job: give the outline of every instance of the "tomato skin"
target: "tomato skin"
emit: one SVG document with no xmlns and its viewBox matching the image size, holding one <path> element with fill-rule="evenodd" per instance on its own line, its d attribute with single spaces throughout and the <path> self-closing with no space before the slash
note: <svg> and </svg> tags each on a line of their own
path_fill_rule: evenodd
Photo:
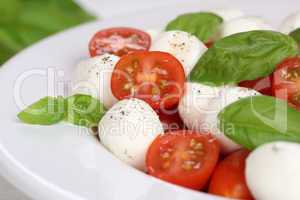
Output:
<svg viewBox="0 0 300 200">
<path fill-rule="evenodd" d="M 169 132 L 157 137 L 149 148 L 146 158 L 146 166 L 150 175 L 174 184 L 196 190 L 202 190 L 206 185 L 218 161 L 220 152 L 220 147 L 216 139 L 212 135 L 198 133 L 186 130 L 179 130 L 181 131 Z M 203 153 L 196 158 L 193 158 L 196 164 L 191 168 L 185 168 L 186 158 L 186 152 L 190 152 L 189 144 L 196 140 L 196 144 L 201 143 L 203 148 Z M 164 159 L 162 152 L 167 151 L 169 152 L 169 149 L 173 150 L 167 162 Z M 170 164 L 165 168 L 165 163 Z M 189 163 L 191 158 L 187 158 Z"/>
<path fill-rule="evenodd" d="M 296 108 L 299 109 L 300 107 L 300 57 L 291 57 L 293 58 L 288 58 L 278 65 L 273 77 L 273 92 L 275 97 L 285 100 L 287 100 L 291 106 Z"/>
<path fill-rule="evenodd" d="M 215 41 L 210 40 L 212 41 L 210 41 L 206 43 L 205 42 L 205 46 L 208 48 L 211 48 L 213 46 L 214 42 Z"/>
<path fill-rule="evenodd" d="M 209 187 L 209 193 L 230 198 L 237 199 L 250 200 L 254 200 L 246 184 L 245 173 L 245 161 L 248 155 L 249 155 L 249 151 L 245 150 L 240 150 L 231 154 L 218 164 L 212 176 Z"/>
<path fill-rule="evenodd" d="M 238 85 L 241 87 L 243 87 L 253 89 L 261 93 L 262 94 L 266 95 L 271 96 L 273 95 L 272 88 L 272 83 L 273 75 L 271 74 L 272 75 L 262 78 L 261 78 L 254 80 L 244 81 L 239 83 Z"/>
<path fill-rule="evenodd" d="M 184 123 L 181 118 L 178 111 L 177 106 L 174 109 L 170 110 L 158 110 L 157 113 L 159 116 L 160 120 L 163 125 L 165 132 L 172 131 L 174 131 L 184 129 Z"/>
<path fill-rule="evenodd" d="M 134 51 L 141 50 L 149 50 L 151 43 L 151 36 L 147 33 L 143 31 L 137 29 L 124 27 L 117 27 L 101 30 L 94 35 L 90 41 L 89 45 L 89 49 L 91 57 L 102 55 L 106 53 L 115 54 L 113 55 L 122 56 Z"/>
<path fill-rule="evenodd" d="M 155 51 L 135 51 L 137 52 L 130 53 L 122 57 L 116 65 L 111 78 L 111 87 L 113 95 L 120 100 L 133 97 L 146 101 L 154 110 L 161 109 L 167 109 L 172 108 L 177 105 L 184 92 L 185 76 L 184 70 L 182 65 L 175 57 L 168 53 Z"/>
</svg>

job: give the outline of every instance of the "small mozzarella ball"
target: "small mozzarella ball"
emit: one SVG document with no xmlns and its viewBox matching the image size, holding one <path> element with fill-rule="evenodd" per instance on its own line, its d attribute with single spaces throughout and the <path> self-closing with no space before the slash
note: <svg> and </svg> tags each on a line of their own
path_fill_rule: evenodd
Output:
<svg viewBox="0 0 300 200">
<path fill-rule="evenodd" d="M 200 58 L 207 49 L 207 47 L 196 37 L 186 32 L 180 31 L 168 31 L 162 33 L 157 37 L 156 41 L 154 41 L 150 49 L 150 50 L 155 51 L 160 51 L 169 53 L 176 57 L 182 64 L 184 68 L 186 76 L 187 76 L 196 64 Z"/>
<path fill-rule="evenodd" d="M 145 157 L 149 146 L 158 135 L 163 133 L 164 130 L 158 116 L 152 108 L 144 101 L 137 99 L 129 99 L 120 101 L 111 108 L 99 122 L 99 136 L 102 144 L 118 158 L 128 164 L 140 170 L 145 170 Z"/>
<path fill-rule="evenodd" d="M 95 57 L 90 58 L 79 63 L 75 71 L 73 93 L 81 93 L 91 95 L 99 100 L 103 103 L 106 108 L 109 108 L 118 101 L 113 95 L 111 89 L 111 78 L 112 72 L 116 64 L 119 60 L 119 57 L 113 55 L 107 54 Z"/>
<path fill-rule="evenodd" d="M 250 154 L 246 161 L 246 180 L 249 188 L 255 199 L 270 200 L 293 200 L 300 199 L 300 192 L 299 188 L 300 182 L 300 175 L 299 171 L 300 167 L 300 144 L 296 143 L 286 142 L 273 142 L 259 147 Z"/>
<path fill-rule="evenodd" d="M 244 14 L 241 10 L 237 9 L 229 9 L 219 8 L 221 9 L 216 9 L 212 10 L 212 12 L 218 15 L 223 18 L 224 21 L 229 21 L 233 19 L 243 17 L 244 15 Z"/>
<path fill-rule="evenodd" d="M 161 32 L 161 31 L 153 29 L 148 29 L 150 30 L 146 30 L 146 34 L 147 33 L 150 35 L 152 43 L 155 41 L 156 41 L 156 40 Z"/>
<path fill-rule="evenodd" d="M 282 33 L 289 34 L 295 30 L 299 28 L 300 28 L 300 11 L 296 12 L 290 15 L 286 18 L 285 19 L 281 25 L 280 26 L 280 30 Z"/>
<path fill-rule="evenodd" d="M 203 125 L 206 123 L 206 117 L 211 115 L 211 113 L 215 113 L 216 107 L 218 107 L 218 103 L 220 96 L 220 88 L 208 86 L 196 83 L 191 83 L 186 83 L 185 94 L 181 99 L 178 108 L 179 113 L 184 123 L 189 129 L 193 130 L 206 131 L 212 129 L 207 127 L 207 126 L 211 127 L 215 125 L 213 117 L 211 117 L 213 123 L 206 126 Z"/>
<path fill-rule="evenodd" d="M 238 33 L 251 31 L 256 30 L 272 30 L 272 27 L 265 21 L 261 18 L 257 17 L 240 17 L 242 18 L 238 18 L 225 22 L 222 27 L 221 34 L 222 37 L 226 37 L 230 35 Z"/>
<path fill-rule="evenodd" d="M 197 83 L 187 83 L 185 93 L 180 101 L 178 109 L 179 109 L 179 113 L 186 126 L 191 130 L 195 130 L 199 132 L 208 132 L 214 134 L 220 142 L 222 153 L 225 154 L 232 152 L 241 148 L 240 146 L 227 137 L 219 130 L 218 125 L 218 116 L 219 112 L 223 110 L 226 106 L 242 98 L 250 96 L 258 95 L 259 93 L 255 91 L 250 89 L 232 86 L 218 87 L 213 87 L 204 85 Z"/>
</svg>

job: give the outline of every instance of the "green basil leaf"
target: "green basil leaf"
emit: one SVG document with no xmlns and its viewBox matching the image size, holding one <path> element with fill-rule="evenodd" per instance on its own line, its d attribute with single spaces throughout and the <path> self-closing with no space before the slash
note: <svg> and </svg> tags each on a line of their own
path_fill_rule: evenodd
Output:
<svg viewBox="0 0 300 200">
<path fill-rule="evenodd" d="M 99 122 L 103 116 L 105 114 L 106 110 L 103 104 L 98 100 L 88 95 L 77 94 L 68 98 L 67 99 L 68 110 L 67 110 L 65 118 L 66 120 L 67 121 L 76 125 L 89 127 L 96 126 L 97 126 Z"/>
<path fill-rule="evenodd" d="M 256 97 L 251 97 L 240 100 L 226 107 L 218 116 L 220 123 L 220 130 L 228 137 L 237 143 L 249 149 L 253 149 L 263 144 L 275 141 L 285 141 L 300 142 L 300 125 L 299 121 L 300 117 L 300 112 L 293 108 L 289 107 L 287 102 L 282 100 L 267 96 L 254 96 Z"/>
<path fill-rule="evenodd" d="M 211 85 L 235 84 L 245 80 L 253 80 L 261 77 L 265 77 L 272 73 L 278 63 L 288 57 L 297 55 L 298 51 L 298 46 L 294 39 L 287 35 L 278 32 L 268 31 L 252 31 L 235 34 L 222 39 L 214 43 L 212 47 L 208 49 L 204 55 L 200 59 L 190 74 L 189 78 L 191 81 Z"/>
<path fill-rule="evenodd" d="M 289 34 L 291 37 L 295 39 L 298 44 L 300 44 L 300 28 L 298 29 L 297 29 Z"/>
<path fill-rule="evenodd" d="M 19 13 L 22 8 L 22 0 L 1 0 L 0 5 L 0 11 L 1 15 L 0 20 L 0 24 L 6 24 L 14 22 L 17 18 Z"/>
<path fill-rule="evenodd" d="M 0 11 L 1 15 L 0 20 L 0 65 L 12 56 L 24 48 L 50 35 L 66 29 L 95 19 L 95 17 L 89 14 L 82 9 L 72 0 L 0 0 Z"/>
<path fill-rule="evenodd" d="M 63 120 L 64 119 L 65 101 L 63 97 L 45 97 L 30 106 L 18 114 L 18 118 L 23 122 L 28 124 L 45 125 L 50 125 L 55 124 Z"/>
<path fill-rule="evenodd" d="M 179 16 L 168 24 L 166 28 L 167 31 L 174 30 L 179 30 L 187 32 L 194 35 L 204 42 L 208 42 L 211 39 L 215 37 L 218 32 L 223 21 L 223 19 L 217 15 L 212 13 L 204 12 L 200 12 L 198 13 L 190 13 L 182 15 Z"/>
</svg>

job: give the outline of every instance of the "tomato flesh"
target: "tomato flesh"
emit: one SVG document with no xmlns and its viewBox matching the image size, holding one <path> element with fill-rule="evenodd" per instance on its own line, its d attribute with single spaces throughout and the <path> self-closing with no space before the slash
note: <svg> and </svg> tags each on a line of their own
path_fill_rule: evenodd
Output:
<svg viewBox="0 0 300 200">
<path fill-rule="evenodd" d="M 273 92 L 272 94 L 272 75 L 270 75 L 270 76 L 262 78 L 261 78 L 254 80 L 244 81 L 239 83 L 239 86 L 242 87 L 253 89 L 265 95 L 272 96 Z"/>
<path fill-rule="evenodd" d="M 147 168 L 150 175 L 174 184 L 193 189 L 200 190 L 204 188 L 211 175 L 219 157 L 220 149 L 219 145 L 215 138 L 210 135 L 198 133 L 186 130 L 179 130 L 181 131 L 169 132 L 156 138 L 148 150 L 146 161 Z"/>
<path fill-rule="evenodd" d="M 151 38 L 149 34 L 137 29 L 121 27 L 119 28 L 113 28 L 102 30 L 96 33 L 91 40 L 89 46 L 90 54 L 92 57 L 100 55 L 107 53 L 113 54 L 118 56 L 122 56 L 131 52 L 139 50 L 148 50 L 151 44 Z"/>
<path fill-rule="evenodd" d="M 145 101 L 155 109 L 164 109 L 171 108 L 178 104 L 179 100 L 184 92 L 185 77 L 184 70 L 180 62 L 173 56 L 167 53 L 161 52 L 154 52 L 141 51 L 137 52 L 134 52 L 127 55 L 123 56 L 117 64 L 112 74 L 111 85 L 113 95 L 120 100 L 123 99 L 132 97 L 141 99 Z"/>
<path fill-rule="evenodd" d="M 300 107 L 300 57 L 295 57 L 291 58 L 288 58 L 278 65 L 276 71 L 274 72 L 273 83 L 273 92 L 276 97 L 285 100 L 287 100 L 290 104 L 299 109 Z"/>
<path fill-rule="evenodd" d="M 209 193 L 234 199 L 252 200 L 253 198 L 246 184 L 245 175 L 245 161 L 250 152 L 244 150 L 240 150 L 233 153 L 228 156 L 222 161 L 218 164 L 212 176 L 210 183 L 209 189 Z"/>
</svg>

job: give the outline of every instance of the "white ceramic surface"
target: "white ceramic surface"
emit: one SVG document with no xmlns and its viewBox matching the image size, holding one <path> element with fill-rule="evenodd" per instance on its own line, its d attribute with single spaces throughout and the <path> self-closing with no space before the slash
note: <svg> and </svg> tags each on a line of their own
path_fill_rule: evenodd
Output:
<svg viewBox="0 0 300 200">
<path fill-rule="evenodd" d="M 26 71 L 37 73 L 22 82 L 21 95 L 22 101 L 27 104 L 47 95 L 47 90 L 54 86 L 47 84 L 47 68 L 63 71 L 65 75 L 57 77 L 55 83 L 61 86 L 62 82 L 66 83 L 70 78 L 70 74 L 75 65 L 79 60 L 88 56 L 87 44 L 94 32 L 101 28 L 120 25 L 144 28 L 160 28 L 172 18 L 178 14 L 190 11 L 204 10 L 219 7 L 233 7 L 243 9 L 247 14 L 263 16 L 276 26 L 287 14 L 300 8 L 300 4 L 297 0 L 281 1 L 276 2 L 264 0 L 251 1 L 235 0 L 199 0 L 198 4 L 190 4 L 184 3 L 141 12 L 95 23 L 87 24 L 60 34 L 45 40 L 24 51 L 5 64 L 0 70 L 0 91 L 2 92 L 0 100 L 1 111 L 0 120 L 2 127 L 0 134 L 0 173 L 16 186 L 34 199 L 53 200 L 81 200 L 85 199 L 94 200 L 152 200 L 156 199 L 165 200 L 182 200 L 187 199 L 191 200 L 202 199 L 209 200 L 218 198 L 198 192 L 187 190 L 150 177 L 122 163 L 104 149 L 94 137 L 83 133 L 76 127 L 64 124 L 48 127 L 30 126 L 22 124 L 17 121 L 16 116 L 20 109 L 17 105 L 14 94 L 15 85 Z"/>
</svg>

